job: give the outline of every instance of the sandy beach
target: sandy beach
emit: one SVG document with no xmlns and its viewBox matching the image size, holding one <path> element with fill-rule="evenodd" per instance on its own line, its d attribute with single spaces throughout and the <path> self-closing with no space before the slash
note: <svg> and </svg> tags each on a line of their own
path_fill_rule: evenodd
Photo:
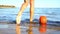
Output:
<svg viewBox="0 0 60 34">
<path fill-rule="evenodd" d="M 0 24 L 0 34 L 16 34 L 16 29 L 15 31 L 16 27 L 16 24 Z M 45 34 L 60 34 L 60 27 L 52 26 L 47 26 Z M 29 29 L 28 31 L 29 27 L 30 26 L 20 26 L 21 32 L 21 34 L 29 34 Z M 32 31 L 30 31 L 34 34 L 40 34 L 39 29 L 39 27 L 32 27 Z M 1 28 L 1 26 L 2 26 L 2 27 Z"/>
</svg>

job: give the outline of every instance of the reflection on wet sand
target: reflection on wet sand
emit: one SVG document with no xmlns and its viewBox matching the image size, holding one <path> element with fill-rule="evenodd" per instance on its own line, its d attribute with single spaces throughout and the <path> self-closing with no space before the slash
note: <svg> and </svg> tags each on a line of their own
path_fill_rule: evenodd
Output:
<svg viewBox="0 0 60 34">
<path fill-rule="evenodd" d="M 41 25 L 40 27 L 39 25 L 39 30 L 40 34 L 46 34 L 47 26 L 45 25 Z"/>
<path fill-rule="evenodd" d="M 20 25 L 17 25 L 16 23 L 16 34 L 21 34 L 21 32 Z"/>
<path fill-rule="evenodd" d="M 16 34 L 21 34 L 21 32 L 20 25 L 17 25 L 16 23 Z M 29 24 L 29 29 L 27 30 L 28 32 L 28 34 L 33 34 L 32 27 L 32 23 Z"/>
<path fill-rule="evenodd" d="M 32 23 L 30 23 L 28 31 L 28 34 L 33 34 L 32 27 Z"/>
<path fill-rule="evenodd" d="M 39 30 L 40 34 L 46 34 L 47 27 L 46 23 L 45 25 L 41 25 L 39 26 Z M 29 25 L 29 29 L 27 30 L 28 34 L 33 34 L 33 29 L 32 25 L 34 24 L 30 23 Z M 19 25 L 16 25 L 16 34 L 21 34 L 21 30 Z"/>
</svg>

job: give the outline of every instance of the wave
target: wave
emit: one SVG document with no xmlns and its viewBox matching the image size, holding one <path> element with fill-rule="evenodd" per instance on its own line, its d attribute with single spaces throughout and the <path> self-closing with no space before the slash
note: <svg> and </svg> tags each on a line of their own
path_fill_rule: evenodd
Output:
<svg viewBox="0 0 60 34">
<path fill-rule="evenodd" d="M 59 26 L 60 26 L 60 21 L 57 21 L 47 20 L 47 25 Z M 21 24 L 25 24 L 25 23 L 29 24 L 30 23 L 30 19 L 24 19 L 26 20 L 22 20 L 21 23 Z M 33 22 L 33 23 L 38 24 L 39 24 L 39 20 L 38 19 L 34 19 Z M 16 21 L 15 20 L 9 23 L 14 24 L 15 23 L 16 25 Z"/>
</svg>

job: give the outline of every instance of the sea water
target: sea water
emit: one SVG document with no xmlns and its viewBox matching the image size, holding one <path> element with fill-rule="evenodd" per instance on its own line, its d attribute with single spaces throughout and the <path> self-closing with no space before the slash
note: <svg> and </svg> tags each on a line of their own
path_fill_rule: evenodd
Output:
<svg viewBox="0 0 60 34">
<path fill-rule="evenodd" d="M 56 20 L 57 23 L 60 23 L 59 20 L 60 22 L 60 8 L 33 8 L 35 9 L 34 12 L 34 19 L 37 19 L 38 20 L 40 16 L 46 16 L 48 21 L 50 22 L 54 22 L 54 24 Z M 0 8 L 0 21 L 12 21 L 16 20 L 16 17 L 20 9 L 21 8 Z M 26 8 L 22 14 L 22 16 L 21 20 L 29 19 L 30 17 L 30 8 Z"/>
</svg>

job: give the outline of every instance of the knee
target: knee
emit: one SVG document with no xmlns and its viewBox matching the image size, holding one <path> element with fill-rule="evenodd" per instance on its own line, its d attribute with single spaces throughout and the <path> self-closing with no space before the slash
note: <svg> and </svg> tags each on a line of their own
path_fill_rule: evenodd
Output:
<svg viewBox="0 0 60 34">
<path fill-rule="evenodd" d="M 28 2 L 28 0 L 24 0 L 24 2 Z"/>
<path fill-rule="evenodd" d="M 28 0 L 25 0 L 24 2 L 27 6 L 28 4 Z"/>
<path fill-rule="evenodd" d="M 28 5 L 28 2 L 25 2 L 26 5 Z"/>
</svg>

